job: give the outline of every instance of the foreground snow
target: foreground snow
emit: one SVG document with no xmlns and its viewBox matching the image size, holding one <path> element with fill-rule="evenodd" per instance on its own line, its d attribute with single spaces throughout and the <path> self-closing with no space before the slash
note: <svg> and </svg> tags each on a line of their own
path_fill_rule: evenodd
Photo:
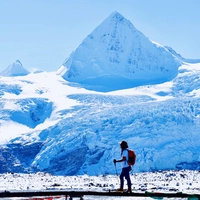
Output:
<svg viewBox="0 0 200 200">
<path fill-rule="evenodd" d="M 115 189 L 119 187 L 119 177 L 116 175 L 89 176 L 88 175 L 80 176 L 53 176 L 47 173 L 25 174 L 6 173 L 0 175 L 0 191 L 9 190 L 53 190 L 57 189 L 68 190 L 72 191 L 76 190 L 93 191 L 105 191 L 111 189 Z M 132 185 L 133 191 L 136 192 L 151 191 L 158 192 L 179 192 L 200 194 L 200 171 L 181 170 L 179 171 L 163 171 L 147 173 L 136 173 L 131 175 Z"/>
</svg>

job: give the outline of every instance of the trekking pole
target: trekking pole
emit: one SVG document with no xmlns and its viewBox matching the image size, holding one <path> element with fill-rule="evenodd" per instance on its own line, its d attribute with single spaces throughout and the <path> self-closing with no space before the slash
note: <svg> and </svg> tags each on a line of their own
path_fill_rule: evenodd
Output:
<svg viewBox="0 0 200 200">
<path fill-rule="evenodd" d="M 118 176 L 116 165 L 116 163 L 114 163 L 115 167 L 116 175 Z"/>
<path fill-rule="evenodd" d="M 116 177 L 118 181 L 118 175 L 116 164 L 117 163 L 114 163 L 115 167 L 116 175 L 117 177 Z"/>
</svg>

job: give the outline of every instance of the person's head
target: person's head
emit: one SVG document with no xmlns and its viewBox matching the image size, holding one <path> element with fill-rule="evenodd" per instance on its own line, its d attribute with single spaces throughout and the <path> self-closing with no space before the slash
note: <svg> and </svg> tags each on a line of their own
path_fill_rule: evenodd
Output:
<svg viewBox="0 0 200 200">
<path fill-rule="evenodd" d="M 120 144 L 121 149 L 123 150 L 129 147 L 128 146 L 128 145 L 126 141 L 122 141 Z"/>
</svg>

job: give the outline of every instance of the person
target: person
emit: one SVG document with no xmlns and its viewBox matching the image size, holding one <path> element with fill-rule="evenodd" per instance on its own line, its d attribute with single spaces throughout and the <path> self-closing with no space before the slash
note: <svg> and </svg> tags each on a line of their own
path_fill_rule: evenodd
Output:
<svg viewBox="0 0 200 200">
<path fill-rule="evenodd" d="M 117 161 L 118 162 L 123 162 L 122 165 L 122 170 L 120 176 L 120 188 L 116 191 L 120 191 L 123 192 L 124 184 L 124 176 L 127 181 L 128 189 L 126 192 L 130 192 L 130 193 L 132 192 L 131 185 L 131 181 L 129 172 L 131 171 L 131 166 L 129 166 L 128 161 L 128 143 L 126 141 L 122 141 L 120 144 L 121 150 L 121 154 L 122 158 L 118 160 L 114 159 L 113 161 L 116 166 Z"/>
</svg>

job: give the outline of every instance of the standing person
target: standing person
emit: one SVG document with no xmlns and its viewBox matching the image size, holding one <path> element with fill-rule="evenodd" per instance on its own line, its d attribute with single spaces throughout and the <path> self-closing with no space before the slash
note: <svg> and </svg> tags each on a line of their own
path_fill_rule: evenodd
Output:
<svg viewBox="0 0 200 200">
<path fill-rule="evenodd" d="M 132 192 L 131 185 L 130 175 L 129 173 L 131 170 L 131 166 L 129 166 L 128 161 L 128 145 L 126 141 L 122 141 L 120 144 L 121 150 L 121 155 L 123 157 L 119 160 L 114 159 L 113 161 L 115 165 L 118 162 L 123 162 L 122 165 L 122 170 L 120 176 L 120 188 L 116 191 L 122 191 L 123 193 L 124 183 L 124 176 L 127 181 L 128 188 L 127 192 Z"/>
</svg>

